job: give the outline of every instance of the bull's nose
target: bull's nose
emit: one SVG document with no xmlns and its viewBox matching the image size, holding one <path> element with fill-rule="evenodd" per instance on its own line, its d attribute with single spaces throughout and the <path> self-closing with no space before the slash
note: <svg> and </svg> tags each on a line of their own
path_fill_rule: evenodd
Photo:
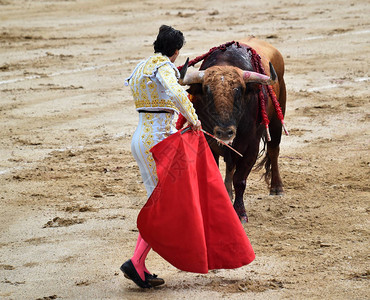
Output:
<svg viewBox="0 0 370 300">
<path fill-rule="evenodd" d="M 227 141 L 233 139 L 235 136 L 236 132 L 235 128 L 234 128 L 231 126 L 224 128 L 216 126 L 214 130 L 214 135 L 218 138 L 222 140 Z"/>
</svg>

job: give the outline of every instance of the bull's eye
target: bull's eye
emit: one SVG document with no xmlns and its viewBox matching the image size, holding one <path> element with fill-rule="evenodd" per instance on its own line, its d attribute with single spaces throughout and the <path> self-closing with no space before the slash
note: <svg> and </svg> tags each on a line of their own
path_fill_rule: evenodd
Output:
<svg viewBox="0 0 370 300">
<path fill-rule="evenodd" d="M 207 94 L 211 94 L 211 89 L 209 85 L 206 85 L 205 89 L 206 87 L 206 92 Z"/>
<path fill-rule="evenodd" d="M 239 113 L 242 111 L 243 111 L 243 89 L 240 85 L 239 87 L 233 89 L 234 91 L 234 110 Z"/>
<path fill-rule="evenodd" d="M 235 94 L 240 93 L 241 95 L 242 91 L 242 87 L 240 86 L 233 89 L 233 90 Z"/>
</svg>

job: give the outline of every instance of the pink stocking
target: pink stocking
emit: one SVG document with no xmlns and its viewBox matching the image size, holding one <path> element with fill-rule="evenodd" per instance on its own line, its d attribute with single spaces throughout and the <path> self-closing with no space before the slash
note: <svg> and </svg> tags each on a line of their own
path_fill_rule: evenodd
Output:
<svg viewBox="0 0 370 300">
<path fill-rule="evenodd" d="M 151 273 L 146 269 L 145 264 L 145 259 L 151 248 L 148 243 L 147 243 L 142 239 L 140 234 L 139 234 L 133 257 L 132 256 L 131 260 L 136 270 L 143 281 L 145 281 L 145 277 L 144 272 Z"/>
<path fill-rule="evenodd" d="M 136 246 L 134 251 L 135 253 L 142 239 L 141 235 L 139 232 L 137 241 Z"/>
<path fill-rule="evenodd" d="M 135 253 L 138 247 L 142 240 L 143 241 L 146 243 L 142 238 L 140 233 L 139 232 L 137 242 L 134 252 Z M 144 270 L 147 274 L 151 274 L 151 272 L 146 268 L 145 263 L 145 258 L 144 260 Z"/>
</svg>

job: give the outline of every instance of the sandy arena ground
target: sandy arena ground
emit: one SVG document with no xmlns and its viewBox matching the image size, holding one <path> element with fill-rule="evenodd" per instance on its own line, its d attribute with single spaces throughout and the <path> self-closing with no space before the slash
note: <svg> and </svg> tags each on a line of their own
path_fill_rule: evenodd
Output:
<svg viewBox="0 0 370 300">
<path fill-rule="evenodd" d="M 26 1 L 0 0 L 0 204 L 0 299 L 318 299 L 369 299 L 369 115 L 370 4 L 365 0 L 329 0 L 191 1 L 45 0 Z M 193 58 L 220 44 L 251 35 L 267 40 L 278 48 L 285 58 L 288 99 L 286 119 L 291 136 L 282 138 L 280 166 L 286 193 L 283 197 L 271 197 L 258 171 L 250 175 L 245 199 L 250 221 L 244 226 L 258 257 L 252 264 L 236 270 L 218 270 L 202 276 L 177 270 L 152 251 L 147 260 L 148 268 L 167 280 L 163 287 L 143 291 L 122 276 L 118 267 L 132 254 L 137 237 L 136 216 L 146 200 L 138 169 L 130 151 L 130 140 L 138 119 L 129 90 L 123 83 L 139 60 L 152 54 L 152 43 L 161 24 L 169 24 L 183 31 L 187 42 L 175 64 L 181 65 L 188 56 Z"/>
</svg>

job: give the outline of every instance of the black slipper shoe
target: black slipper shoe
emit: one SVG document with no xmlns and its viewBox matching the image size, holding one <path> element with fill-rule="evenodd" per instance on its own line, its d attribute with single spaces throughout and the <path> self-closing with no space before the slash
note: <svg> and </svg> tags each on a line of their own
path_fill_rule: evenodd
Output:
<svg viewBox="0 0 370 300">
<path fill-rule="evenodd" d="M 165 283 L 164 279 L 157 277 L 159 276 L 155 274 L 151 274 L 144 272 L 146 280 L 152 287 L 154 287 L 162 285 Z M 131 279 L 128 275 L 124 273 L 125 278 L 130 279 Z"/>
<path fill-rule="evenodd" d="M 127 276 L 124 276 L 132 280 L 137 285 L 142 288 L 150 288 L 152 287 L 147 280 L 143 281 L 137 272 L 131 260 L 127 260 L 120 268 L 120 270 Z"/>
<path fill-rule="evenodd" d="M 153 287 L 159 286 L 164 284 L 165 283 L 164 279 L 160 278 L 155 274 L 149 274 L 145 272 L 144 271 L 146 281 Z"/>
</svg>

